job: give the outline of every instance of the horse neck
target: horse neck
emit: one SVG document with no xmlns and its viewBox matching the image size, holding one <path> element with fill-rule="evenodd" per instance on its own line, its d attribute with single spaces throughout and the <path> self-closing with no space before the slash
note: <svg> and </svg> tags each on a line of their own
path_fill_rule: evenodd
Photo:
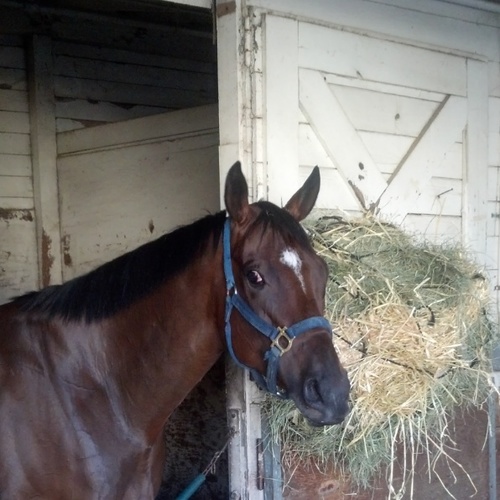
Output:
<svg viewBox="0 0 500 500">
<path fill-rule="evenodd" d="M 213 365 L 224 349 L 223 332 L 225 285 L 222 269 L 222 251 L 219 247 L 215 252 L 208 250 L 186 269 L 160 287 L 156 292 L 131 307 L 126 313 L 114 319 L 112 332 L 117 340 L 111 344 L 116 352 L 110 353 L 110 359 L 121 359 L 118 384 L 126 393 L 124 400 L 132 403 L 129 409 L 131 420 L 140 420 L 139 424 L 147 429 L 147 434 L 152 436 L 161 431 L 168 417 Z"/>
</svg>

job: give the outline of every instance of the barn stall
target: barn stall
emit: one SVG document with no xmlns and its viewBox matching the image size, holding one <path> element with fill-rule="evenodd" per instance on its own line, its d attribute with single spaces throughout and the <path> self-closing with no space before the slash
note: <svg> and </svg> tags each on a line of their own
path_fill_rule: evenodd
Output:
<svg viewBox="0 0 500 500">
<path fill-rule="evenodd" d="M 320 1 L 241 0 L 230 2 L 179 2 L 48 2 L 1 2 L 0 155 L 1 299 L 68 278 L 219 206 L 221 181 L 232 162 L 241 158 L 254 199 L 287 200 L 315 164 L 320 165 L 323 182 L 317 214 L 357 215 L 371 209 L 387 220 L 436 242 L 459 241 L 471 249 L 490 274 L 493 301 L 498 305 L 500 120 L 499 9 L 495 2 L 474 2 L 408 1 Z M 231 384 L 224 402 L 224 365 L 220 365 L 180 409 L 167 436 L 176 436 L 187 456 L 175 455 L 166 465 L 164 498 L 169 498 L 201 470 L 224 439 L 227 424 L 236 434 L 230 445 L 228 465 L 219 467 L 216 481 L 198 492 L 199 497 L 263 498 L 281 498 L 282 490 L 279 451 L 273 456 L 262 443 L 267 434 L 259 406 L 262 396 L 245 374 L 229 365 Z M 483 411 L 456 425 L 462 454 L 475 467 L 480 495 L 494 497 L 495 453 L 482 449 L 487 417 Z M 303 498 L 341 498 L 352 490 L 347 479 L 299 470 L 284 496 Z M 443 492 L 422 473 L 420 488 L 424 499 Z M 218 402 L 207 408 L 208 394 L 219 388 Z M 207 435 L 211 441 L 202 456 L 197 449 Z M 386 497 L 383 480 L 375 493 Z M 459 479 L 454 490 L 460 492 L 464 485 Z M 181 427 L 189 419 L 195 427 Z M 477 430 L 472 441 L 470 428 Z"/>
<path fill-rule="evenodd" d="M 172 229 L 219 209 L 217 77 L 216 50 L 213 38 L 213 20 L 210 10 L 174 4 L 129 2 L 105 3 L 72 2 L 32 3 L 1 2 L 0 7 L 0 124 L 0 212 L 1 216 L 0 301 L 21 293 L 73 278 Z M 165 468 L 165 485 L 159 498 L 172 498 L 205 467 L 226 438 L 224 365 L 221 361 L 172 418 L 166 436 L 170 452 Z M 224 456 L 216 475 L 204 492 L 226 497 L 228 482 Z"/>
</svg>

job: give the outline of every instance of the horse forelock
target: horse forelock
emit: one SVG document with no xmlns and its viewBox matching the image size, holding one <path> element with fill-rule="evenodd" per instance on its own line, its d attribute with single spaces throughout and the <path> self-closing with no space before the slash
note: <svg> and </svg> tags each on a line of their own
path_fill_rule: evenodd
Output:
<svg viewBox="0 0 500 500">
<path fill-rule="evenodd" d="M 183 226 L 106 263 L 86 274 L 59 285 L 50 286 L 37 292 L 32 292 L 14 299 L 23 311 L 40 313 L 52 317 L 57 316 L 67 320 L 83 320 L 91 322 L 110 317 L 153 292 L 167 280 L 183 270 L 207 248 L 212 240 L 214 251 L 220 240 L 226 212 L 222 211 L 214 215 L 209 215 L 189 225 Z"/>
<path fill-rule="evenodd" d="M 249 233 L 260 230 L 262 237 L 269 231 L 280 236 L 286 245 L 291 247 L 298 246 L 304 248 L 311 248 L 310 240 L 307 234 L 303 228 L 287 210 L 280 208 L 272 203 L 265 201 L 258 201 L 255 205 L 260 208 L 260 211 L 250 228 Z"/>
</svg>

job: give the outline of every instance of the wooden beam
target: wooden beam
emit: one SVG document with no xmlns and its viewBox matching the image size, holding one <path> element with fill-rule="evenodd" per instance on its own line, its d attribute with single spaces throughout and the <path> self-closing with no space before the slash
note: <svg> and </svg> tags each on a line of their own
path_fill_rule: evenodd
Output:
<svg viewBox="0 0 500 500">
<path fill-rule="evenodd" d="M 265 163 L 267 164 L 267 184 L 269 200 L 279 205 L 284 205 L 295 192 L 299 185 L 299 116 L 298 99 L 299 95 L 298 76 L 298 24 L 296 20 L 268 15 L 265 19 L 265 43 L 263 68 L 264 82 Z"/>
<path fill-rule="evenodd" d="M 487 210 L 488 176 L 488 134 L 489 130 L 488 69 L 487 63 L 468 59 L 467 64 L 467 84 L 468 92 L 467 107 L 466 156 L 464 177 L 463 238 L 465 245 L 475 251 L 479 262 L 486 264 L 487 219 L 490 215 Z"/>
<path fill-rule="evenodd" d="M 300 105 L 303 112 L 332 162 L 349 185 L 358 199 L 361 208 L 369 209 L 378 202 L 379 197 L 387 187 L 387 183 L 379 171 L 368 150 L 360 138 L 336 97 L 332 92 L 321 73 L 312 70 L 300 69 Z"/>
<path fill-rule="evenodd" d="M 62 278 L 60 240 L 60 225 L 56 159 L 57 155 L 53 67 L 52 42 L 48 36 L 34 35 L 30 41 L 28 53 L 28 78 L 31 133 L 31 146 L 33 165 L 33 188 L 37 237 L 39 280 L 39 285 L 43 287 L 61 282 Z"/>
</svg>

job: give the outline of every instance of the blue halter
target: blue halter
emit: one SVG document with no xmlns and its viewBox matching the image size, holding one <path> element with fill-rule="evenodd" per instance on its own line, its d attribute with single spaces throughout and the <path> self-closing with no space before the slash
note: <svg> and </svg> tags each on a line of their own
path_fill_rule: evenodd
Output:
<svg viewBox="0 0 500 500">
<path fill-rule="evenodd" d="M 332 333 L 331 325 L 323 316 L 314 316 L 298 322 L 288 327 L 274 327 L 258 316 L 244 300 L 238 295 L 232 269 L 230 241 L 230 221 L 228 217 L 225 222 L 223 237 L 224 269 L 227 291 L 225 313 L 225 331 L 226 341 L 230 355 L 238 365 L 249 370 L 258 386 L 274 395 L 284 399 L 288 398 L 287 392 L 277 388 L 277 377 L 280 357 L 292 347 L 293 341 L 297 336 L 314 328 L 322 328 Z M 271 345 L 264 358 L 267 362 L 267 370 L 265 377 L 257 371 L 243 364 L 236 356 L 233 347 L 230 320 L 233 307 L 237 309 L 244 319 L 260 332 L 270 339 Z"/>
</svg>

